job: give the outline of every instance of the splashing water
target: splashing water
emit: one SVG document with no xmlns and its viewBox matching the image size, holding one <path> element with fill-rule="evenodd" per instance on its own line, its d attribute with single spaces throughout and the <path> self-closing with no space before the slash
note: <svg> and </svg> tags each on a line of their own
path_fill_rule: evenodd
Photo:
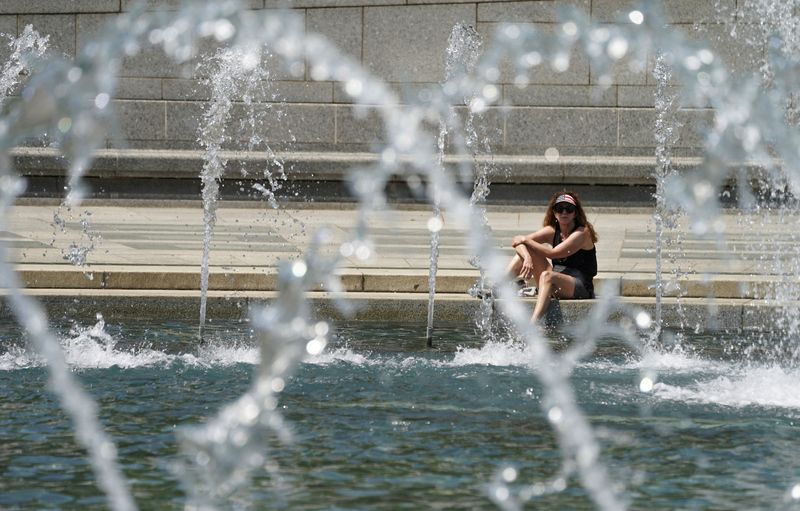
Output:
<svg viewBox="0 0 800 511">
<path fill-rule="evenodd" d="M 202 340 L 206 317 L 211 245 L 215 225 L 220 183 L 224 175 L 227 162 L 223 147 L 237 135 L 231 129 L 234 105 L 234 100 L 241 99 L 245 106 L 247 114 L 242 122 L 249 133 L 247 151 L 252 152 L 264 142 L 259 133 L 266 125 L 263 113 L 270 108 L 256 109 L 256 102 L 269 98 L 270 73 L 263 63 L 265 48 L 251 45 L 241 48 L 220 49 L 211 61 L 215 64 L 210 80 L 211 98 L 199 129 L 199 144 L 205 148 L 203 168 L 201 174 L 204 227 L 203 246 L 201 265 L 201 294 L 199 335 Z M 274 192 L 281 188 L 281 181 L 286 179 L 281 159 L 266 144 L 266 152 L 269 162 L 264 172 L 269 188 L 257 183 L 254 187 L 267 199 L 272 207 L 277 208 Z M 274 177 L 269 166 L 275 166 L 279 172 Z M 247 174 L 243 166 L 242 173 Z"/>
<path fill-rule="evenodd" d="M 30 25 L 26 25 L 20 37 L 14 37 L 0 34 L 0 39 L 5 37 L 9 39 L 8 45 L 12 50 L 11 54 L 0 70 L 0 107 L 17 85 L 22 74 L 26 74 L 36 67 L 37 63 L 44 58 L 48 46 L 49 36 L 42 36 Z"/>
<path fill-rule="evenodd" d="M 503 259 L 486 243 L 481 216 L 460 193 L 453 177 L 438 171 L 433 140 L 421 127 L 423 104 L 404 109 L 385 84 L 368 75 L 358 64 L 342 56 L 320 37 L 305 34 L 301 20 L 286 13 L 267 12 L 257 25 L 236 3 L 185 6 L 165 19 L 134 11 L 119 18 L 107 34 L 80 54 L 76 65 L 57 60 L 41 74 L 33 77 L 20 103 L 0 125 L 0 156 L 4 173 L 12 168 L 7 150 L 30 132 L 52 131 L 70 160 L 70 200 L 80 201 L 80 179 L 104 137 L 112 117 L 107 106 L 115 86 L 115 69 L 124 48 L 138 47 L 146 41 L 159 45 L 178 62 L 191 58 L 194 38 L 211 36 L 247 47 L 255 40 L 271 45 L 290 69 L 302 67 L 303 58 L 308 57 L 315 78 L 340 81 L 355 102 L 376 105 L 384 121 L 388 142 L 385 151 L 411 159 L 410 169 L 400 165 L 397 158 L 381 158 L 381 163 L 352 174 L 353 189 L 361 201 L 361 222 L 346 246 L 365 258 L 371 253 L 367 232 L 369 214 L 386 204 L 381 192 L 392 174 L 428 178 L 427 199 L 440 197 L 443 209 L 460 221 L 473 249 L 493 281 L 503 282 Z M 579 13 L 569 14 L 552 34 L 542 34 L 529 27 L 504 24 L 469 78 L 432 92 L 434 109 L 484 90 L 497 79 L 500 57 L 510 56 L 520 80 L 541 61 L 527 57 L 535 53 L 559 69 L 567 69 L 569 50 L 575 45 L 591 56 L 600 76 L 626 54 L 643 63 L 656 42 L 671 59 L 673 70 L 686 91 L 706 99 L 717 111 L 717 121 L 707 137 L 707 152 L 703 165 L 690 177 L 668 179 L 664 195 L 686 209 L 697 233 L 715 232 L 718 207 L 714 197 L 729 175 L 729 163 L 756 160 L 774 175 L 784 176 L 787 187 L 795 194 L 800 186 L 800 146 L 797 132 L 785 123 L 785 99 L 796 90 L 797 64 L 771 55 L 776 78 L 770 95 L 763 95 L 753 81 L 734 81 L 710 49 L 688 43 L 681 35 L 667 30 L 652 6 L 635 25 L 596 26 Z M 325 346 L 324 336 L 310 320 L 303 292 L 323 281 L 335 287 L 334 271 L 339 260 L 320 257 L 320 238 L 302 259 L 281 268 L 281 297 L 274 306 L 255 315 L 254 324 L 262 336 L 262 362 L 251 391 L 210 421 L 208 427 L 185 430 L 184 443 L 187 460 L 184 470 L 191 502 L 219 501 L 246 483 L 249 473 L 266 462 L 264 451 L 250 448 L 270 430 L 285 438 L 282 419 L 275 409 L 276 396 L 304 350 L 310 353 Z M 604 509 L 620 509 L 626 507 L 602 464 L 592 430 L 578 407 L 568 380 L 573 363 L 591 350 L 597 337 L 612 330 L 607 319 L 616 307 L 625 309 L 608 294 L 590 316 L 581 342 L 560 359 L 528 322 L 528 313 L 506 284 L 500 287 L 501 310 L 514 324 L 538 363 L 534 369 L 543 385 L 543 408 L 562 449 L 565 478 L 576 474 L 597 507 Z M 76 422 L 76 435 L 89 450 L 94 469 L 113 509 L 131 509 L 135 507 L 115 461 L 115 450 L 98 425 L 93 407 L 71 377 L 56 340 L 49 334 L 42 308 L 19 292 L 20 285 L 7 263 L 4 245 L 0 245 L 0 282 L 11 290 L 12 309 L 50 368 L 53 389 Z M 0 218 L 4 218 L 21 188 L 16 178 L 2 174 Z M 49 129 L 66 116 L 74 120 L 65 134 Z M 493 498 L 501 506 L 510 504 L 508 492 L 498 491 Z M 483 96 L 486 107 L 496 103 L 497 98 Z M 780 169 L 771 158 L 773 153 L 783 160 Z"/>
<path fill-rule="evenodd" d="M 473 71 L 481 52 L 482 40 L 475 29 L 461 22 L 454 26 L 448 39 L 447 56 L 445 71 L 445 84 L 453 80 L 467 75 Z M 438 269 L 439 249 L 439 234 L 443 224 L 441 209 L 441 198 L 436 184 L 434 184 L 433 197 L 433 213 L 428 228 L 431 233 L 431 244 L 430 266 L 428 283 L 429 289 L 426 335 L 427 342 L 431 346 L 432 339 L 434 312 L 434 301 L 436 290 L 436 277 Z M 458 128 L 455 110 L 451 105 L 440 121 L 437 141 L 438 155 L 437 162 L 440 172 L 446 172 L 444 165 L 444 156 L 446 151 L 448 132 L 459 134 L 463 133 Z M 474 114 L 470 108 L 465 126 L 466 140 L 462 140 L 460 136 L 456 138 L 455 144 L 458 149 L 470 148 L 474 150 L 477 143 L 474 126 Z M 476 179 L 476 188 L 480 181 L 488 194 L 488 186 L 485 167 L 479 166 L 482 170 Z M 471 105 L 471 98 L 464 97 L 464 104 Z M 471 161 L 465 164 L 471 169 Z M 462 166 L 462 175 L 465 170 Z"/>
<path fill-rule="evenodd" d="M 656 167 L 654 173 L 656 183 L 654 220 L 655 226 L 655 250 L 656 264 L 654 336 L 659 337 L 661 333 L 662 323 L 662 300 L 665 286 L 662 274 L 663 247 L 665 235 L 664 231 L 677 228 L 679 212 L 668 208 L 664 194 L 664 184 L 667 179 L 675 175 L 675 170 L 672 165 L 672 153 L 671 149 L 678 140 L 680 125 L 676 116 L 679 106 L 677 94 L 668 92 L 672 76 L 663 54 L 657 53 L 653 74 L 657 84 L 655 94 L 655 107 L 657 114 L 654 132 L 656 141 Z M 674 280 L 678 281 L 677 274 Z"/>
</svg>

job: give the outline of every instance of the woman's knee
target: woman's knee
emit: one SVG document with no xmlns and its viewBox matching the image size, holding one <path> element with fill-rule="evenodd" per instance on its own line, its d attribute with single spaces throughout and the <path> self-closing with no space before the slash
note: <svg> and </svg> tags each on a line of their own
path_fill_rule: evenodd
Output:
<svg viewBox="0 0 800 511">
<path fill-rule="evenodd" d="M 551 270 L 545 270 L 540 274 L 539 281 L 540 286 L 547 285 L 551 284 L 553 279 L 553 273 L 555 273 Z"/>
</svg>

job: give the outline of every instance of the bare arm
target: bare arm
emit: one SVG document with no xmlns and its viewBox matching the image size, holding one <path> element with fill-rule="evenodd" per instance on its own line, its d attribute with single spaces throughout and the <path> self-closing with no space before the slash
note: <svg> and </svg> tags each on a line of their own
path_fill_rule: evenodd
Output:
<svg viewBox="0 0 800 511">
<path fill-rule="evenodd" d="M 542 243 L 532 240 L 525 241 L 525 245 L 533 251 L 541 254 L 550 259 L 559 259 L 567 257 L 584 247 L 587 243 L 589 232 L 584 226 L 572 232 L 567 239 L 560 243 L 555 247 L 551 247 Z"/>
<path fill-rule="evenodd" d="M 527 235 L 523 235 L 515 236 L 512 241 L 512 247 L 516 248 L 519 245 L 526 244 L 531 241 L 539 243 L 550 243 L 555 232 L 553 228 L 548 226 Z"/>
</svg>

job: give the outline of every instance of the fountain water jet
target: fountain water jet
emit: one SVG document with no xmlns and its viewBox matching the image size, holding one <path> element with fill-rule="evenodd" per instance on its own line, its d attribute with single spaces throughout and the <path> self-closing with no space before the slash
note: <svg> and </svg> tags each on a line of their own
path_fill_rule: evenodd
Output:
<svg viewBox="0 0 800 511">
<path fill-rule="evenodd" d="M 227 162 L 223 149 L 225 143 L 235 136 L 230 133 L 230 128 L 234 99 L 241 98 L 249 112 L 247 125 L 251 132 L 248 141 L 248 152 L 252 152 L 263 140 L 256 129 L 264 123 L 263 119 L 258 119 L 254 110 L 254 102 L 265 97 L 271 74 L 262 62 L 262 53 L 267 49 L 256 46 L 245 47 L 219 50 L 213 59 L 215 68 L 209 81 L 211 88 L 211 98 L 199 130 L 199 142 L 205 148 L 203 168 L 201 172 L 204 235 L 201 265 L 201 295 L 199 329 L 199 338 L 202 339 L 206 318 L 211 243 L 215 224 L 220 182 L 223 178 Z M 274 177 L 267 166 L 264 171 L 269 188 L 259 185 L 257 189 L 265 196 L 273 208 L 278 208 L 274 193 L 281 187 L 281 181 L 286 179 L 281 159 L 267 145 L 266 152 L 270 161 L 268 165 L 274 165 L 278 170 L 278 175 Z"/>
<path fill-rule="evenodd" d="M 445 70 L 445 82 L 442 87 L 448 87 L 472 73 L 481 51 L 482 40 L 475 29 L 460 22 L 454 26 L 448 39 L 447 56 Z M 474 127 L 474 112 L 469 108 L 465 125 L 466 141 L 462 138 L 458 120 L 453 106 L 447 104 L 445 113 L 439 123 L 439 132 L 437 140 L 438 155 L 437 162 L 440 172 L 446 172 L 444 165 L 444 157 L 448 142 L 448 131 L 456 135 L 451 142 L 461 151 L 469 149 L 475 152 L 478 142 Z M 438 270 L 439 246 L 439 233 L 442 227 L 441 200 L 438 191 L 433 189 L 433 209 L 429 227 L 431 234 L 431 249 L 428 285 L 429 289 L 426 335 L 428 346 L 432 345 L 434 310 L 434 302 L 436 290 L 436 275 Z M 488 184 L 486 176 L 485 165 L 480 165 L 481 170 L 476 178 L 476 190 L 481 183 L 481 199 L 488 195 Z M 461 172 L 471 171 L 470 163 L 462 163 Z M 464 97 L 464 104 L 469 105 L 473 98 Z"/>
<path fill-rule="evenodd" d="M 233 14 L 209 8 L 209 14 L 191 19 L 192 24 L 198 20 L 233 19 L 247 36 L 269 39 L 288 62 L 296 62 L 305 54 L 319 65 L 335 63 L 333 77 L 347 84 L 346 89 L 360 102 L 378 104 L 391 140 L 389 147 L 399 155 L 410 156 L 416 173 L 426 176 L 441 189 L 443 206 L 457 218 L 465 219 L 468 228 L 480 232 L 480 218 L 469 208 L 469 201 L 458 195 L 455 181 L 442 173 L 435 175 L 435 155 L 430 139 L 419 134 L 422 109 L 402 109 L 385 84 L 371 78 L 353 62 L 342 58 L 319 38 L 300 35 L 302 30 L 284 28 L 294 22 L 271 14 L 256 35 L 243 29 L 248 25 Z M 598 460 L 599 452 L 588 423 L 577 407 L 561 363 L 540 336 L 527 325 L 528 311 L 517 302 L 513 291 L 504 286 L 500 290 L 504 311 L 519 327 L 541 364 L 536 370 L 544 386 L 543 406 L 562 446 L 565 460 L 577 472 L 595 504 L 607 510 L 625 507 Z M 656 38 L 673 51 L 678 73 L 687 87 L 700 94 L 707 95 L 716 106 L 740 110 L 739 106 L 750 105 L 756 98 L 727 84 L 727 73 L 708 54 L 666 31 L 657 16 L 645 11 L 648 23 L 638 32 L 618 27 L 601 27 L 609 36 L 599 54 L 598 66 L 603 67 L 620 58 L 622 45 L 645 52 Z M 724 166 L 729 154 L 737 157 L 744 154 L 735 150 L 741 141 L 735 129 L 753 121 L 762 129 L 771 127 L 777 149 L 787 156 L 796 156 L 796 134 L 780 125 L 772 125 L 773 118 L 757 115 L 750 117 L 725 117 L 729 110 L 720 108 L 723 120 L 711 134 L 710 153 L 705 165 L 690 182 L 671 180 L 666 187 L 666 195 L 679 199 L 694 212 L 713 207 L 706 198 L 713 198 L 728 170 Z M 505 26 L 501 28 L 498 43 L 478 68 L 479 76 L 471 86 L 482 89 L 496 65 L 494 58 L 507 53 L 518 54 L 551 47 L 562 48 L 573 44 L 596 45 L 598 40 L 586 37 L 596 28 L 576 14 L 552 37 L 536 34 L 525 27 Z M 362 196 L 362 221 L 350 244 L 367 256 L 369 245 L 366 239 L 366 214 L 385 203 L 379 193 L 391 173 L 400 170 L 396 164 L 367 169 L 374 175 L 361 172 L 353 177 L 356 191 Z M 18 108 L 4 124 L 4 137 L 0 141 L 7 170 L 11 168 L 7 151 L 22 134 L 47 125 L 47 115 L 64 106 L 52 100 L 43 111 L 28 112 Z M 303 324 L 303 299 L 291 299 L 313 284 L 307 276 L 308 263 L 298 266 L 296 262 L 287 276 L 282 299 L 276 307 L 286 307 L 285 317 Z M 475 251 L 487 267 L 489 277 L 502 281 L 503 266 L 494 250 L 472 237 Z M 4 174 L 4 207 L 8 208 L 18 190 L 13 179 Z M 798 181 L 797 159 L 785 161 L 791 182 Z M 7 274 L 10 270 L 2 257 L 3 283 L 19 287 Z M 708 230 L 707 217 L 696 217 L 697 231 Z M 28 100 L 34 97 L 48 99 L 47 92 L 35 87 Z M 58 344 L 47 341 L 39 348 L 50 349 Z M 272 341 L 267 341 L 264 353 L 271 353 Z M 474 91 L 461 89 L 455 97 Z M 549 55 L 563 56 L 563 49 Z M 429 199 L 435 187 L 428 187 Z M 79 174 L 83 165 L 73 167 Z M 302 342 L 299 335 L 292 345 Z M 31 326 L 31 333 L 42 333 Z"/>
<path fill-rule="evenodd" d="M 28 73 L 37 66 L 38 62 L 44 59 L 48 46 L 49 36 L 41 36 L 31 25 L 27 25 L 19 37 L 8 36 L 0 33 L 0 39 L 4 36 L 9 37 L 8 46 L 12 49 L 11 54 L 0 70 L 0 107 L 17 85 L 20 77 L 24 73 Z"/>
</svg>

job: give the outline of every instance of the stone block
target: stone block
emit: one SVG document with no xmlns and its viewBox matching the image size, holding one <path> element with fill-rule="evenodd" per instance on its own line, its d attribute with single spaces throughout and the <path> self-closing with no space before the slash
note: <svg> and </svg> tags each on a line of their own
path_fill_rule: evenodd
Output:
<svg viewBox="0 0 800 511">
<path fill-rule="evenodd" d="M 146 0 L 146 9 L 152 11 L 177 11 L 186 0 Z M 241 0 L 241 4 L 246 8 L 254 9 L 263 7 L 263 0 Z M 121 7 L 123 11 L 129 11 L 137 4 L 141 2 L 141 0 L 121 0 Z"/>
<path fill-rule="evenodd" d="M 487 142 L 491 148 L 498 148 L 505 145 L 505 124 L 506 122 L 504 109 L 498 108 L 491 108 L 480 114 L 473 114 L 472 124 L 479 144 L 478 150 L 483 150 L 483 142 Z M 467 121 L 468 111 L 466 107 L 456 107 L 456 113 L 463 127 Z M 428 129 L 438 134 L 438 124 L 434 126 L 430 125 Z M 448 140 L 448 146 L 452 147 L 452 140 Z"/>
<path fill-rule="evenodd" d="M 32 270 L 22 269 L 17 272 L 25 287 L 30 289 L 39 288 L 64 289 L 98 289 L 102 287 L 103 281 L 103 277 L 102 273 L 93 273 L 89 267 L 86 272 L 76 268 L 54 268 L 52 266 L 46 269 L 38 269 Z M 87 276 L 92 274 L 92 279 Z"/>
<path fill-rule="evenodd" d="M 17 37 L 17 16 L 13 15 L 0 15 L 0 34 L 13 37 Z M 4 51 L 6 45 L 4 41 L 0 46 L 2 46 Z"/>
<path fill-rule="evenodd" d="M 501 22 L 516 23 L 531 22 L 545 22 L 552 23 L 557 21 L 557 9 L 562 6 L 576 7 L 588 13 L 590 5 L 590 0 L 536 0 L 532 1 L 523 1 L 511 2 L 503 1 L 478 3 L 477 22 Z"/>
<path fill-rule="evenodd" d="M 0 16 L 0 62 L 6 63 L 12 52 L 11 48 L 6 44 L 11 40 L 3 36 L 16 37 L 17 35 L 17 16 L 7 16 Z"/>
<path fill-rule="evenodd" d="M 618 106 L 623 107 L 631 107 L 654 108 L 655 96 L 656 87 L 654 85 L 636 86 L 627 86 L 621 85 L 617 87 L 618 92 L 617 95 Z M 700 109 L 709 107 L 708 101 L 701 101 L 696 98 L 683 94 L 680 86 L 668 87 L 668 94 L 678 94 L 678 102 L 681 108 L 689 108 Z"/>
<path fill-rule="evenodd" d="M 121 134 L 127 140 L 163 140 L 166 134 L 165 117 L 165 102 L 161 101 L 127 100 L 115 100 L 113 102 Z"/>
<path fill-rule="evenodd" d="M 366 68 L 375 75 L 387 81 L 412 82 L 437 82 L 443 79 L 445 70 L 447 41 L 452 27 L 458 22 L 475 23 L 475 6 L 465 5 L 396 6 L 390 7 L 366 7 L 364 15 L 364 42 L 363 61 Z"/>
<path fill-rule="evenodd" d="M 695 40 L 706 41 L 708 46 L 721 60 L 728 70 L 737 73 L 761 73 L 760 68 L 766 60 L 768 39 L 773 34 L 762 25 L 755 23 L 744 23 L 737 23 L 735 36 L 731 35 L 731 27 L 726 25 L 702 25 L 694 30 L 685 30 L 688 36 Z"/>
<path fill-rule="evenodd" d="M 76 29 L 75 16 L 63 14 L 64 15 L 25 15 L 19 17 L 19 24 L 20 30 L 28 25 L 32 25 L 34 29 L 44 36 L 45 35 L 49 36 L 48 49 L 51 53 L 60 55 L 61 54 L 71 57 L 75 56 L 76 48 L 75 44 L 76 36 Z"/>
<path fill-rule="evenodd" d="M 263 82 L 263 86 L 256 101 L 261 102 L 314 103 L 331 103 L 333 99 L 333 84 L 329 82 L 318 82 L 298 80 L 294 81 L 277 81 Z M 212 95 L 210 85 L 206 79 L 163 79 L 163 93 L 164 99 L 175 100 L 202 101 L 208 101 Z M 242 98 L 232 98 L 238 100 Z"/>
<path fill-rule="evenodd" d="M 273 273 L 255 273 L 251 271 L 225 271 L 216 269 L 209 274 L 209 289 L 218 290 L 259 291 L 269 291 L 276 290 L 278 282 L 277 274 Z M 199 287 L 199 278 L 195 286 Z"/>
<path fill-rule="evenodd" d="M 209 101 L 211 94 L 209 86 L 205 80 L 196 79 L 166 78 L 162 80 L 162 88 L 163 98 L 167 100 Z"/>
<path fill-rule="evenodd" d="M 653 133 L 653 126 L 655 125 L 656 113 L 654 109 L 619 109 L 619 145 L 626 147 L 650 147 L 655 145 Z M 696 110 L 681 110 L 677 115 L 678 122 L 682 124 L 677 142 L 673 147 L 700 147 L 703 142 L 703 132 L 713 123 L 713 110 L 698 109 Z"/>
<path fill-rule="evenodd" d="M 509 109 L 506 125 L 506 144 L 536 147 L 554 147 L 558 150 L 562 146 L 615 146 L 617 142 L 617 117 L 615 109 L 601 108 L 535 108 L 519 107 Z"/>
<path fill-rule="evenodd" d="M 162 81 L 157 78 L 120 78 L 117 91 L 115 95 L 117 99 L 148 99 L 155 100 L 162 99 Z"/>
<path fill-rule="evenodd" d="M 267 141 L 275 148 L 277 144 L 296 142 L 301 143 L 334 143 L 334 107 L 326 105 L 271 104 L 273 105 L 256 105 L 253 109 L 257 119 L 264 120 L 259 129 Z M 167 106 L 167 138 L 171 140 L 196 140 L 204 111 L 207 107 L 205 103 L 185 102 L 169 102 Z M 242 122 L 249 124 L 250 114 L 243 104 L 235 104 L 231 111 L 230 130 L 229 135 L 243 141 L 250 137 L 248 132 L 237 137 L 238 127 Z"/>
<path fill-rule="evenodd" d="M 431 96 L 431 90 L 437 88 L 441 87 L 440 82 L 433 83 L 421 82 L 397 82 L 384 84 L 396 95 L 401 103 L 406 104 L 413 102 L 425 102 L 430 100 Z M 333 83 L 334 99 L 334 103 L 353 103 L 353 98 L 343 90 L 343 86 L 336 82 Z"/>
<path fill-rule="evenodd" d="M 288 104 L 277 106 L 282 114 L 275 124 L 270 124 L 267 130 L 267 135 L 269 140 L 303 143 L 312 143 L 316 144 L 325 143 L 331 144 L 335 142 L 335 107 L 330 105 L 297 105 Z"/>
<path fill-rule="evenodd" d="M 396 5 L 398 0 L 293 0 L 289 2 L 286 0 L 264 0 L 264 8 L 284 8 L 289 7 L 297 9 L 304 8 L 326 8 L 337 7 L 341 8 L 350 7 L 379 6 L 390 5 Z"/>
<path fill-rule="evenodd" d="M 61 0 L 57 1 L 49 0 L 3 0 L 0 4 L 0 14 L 66 14 L 100 12 L 119 12 L 120 8 L 120 0 Z"/>
<path fill-rule="evenodd" d="M 209 77 L 218 70 L 214 59 L 220 50 L 228 47 L 228 43 L 221 43 L 211 38 L 197 40 L 196 56 L 193 71 L 184 77 L 204 79 Z M 273 80 L 296 80 L 305 78 L 305 63 L 301 63 L 298 75 L 293 74 L 282 59 L 271 53 L 264 53 L 261 65 L 262 69 L 267 69 L 269 78 Z M 296 16 L 298 25 L 304 27 L 304 11 L 299 11 Z M 263 10 L 255 13 L 264 14 Z"/>
<path fill-rule="evenodd" d="M 336 107 L 336 142 L 350 144 L 372 144 L 385 141 L 386 137 L 382 119 L 375 108 L 358 107 L 342 105 Z"/>
<path fill-rule="evenodd" d="M 653 184 L 652 172 L 654 165 L 653 158 L 633 158 L 629 157 L 619 158 L 602 156 L 590 157 L 584 157 L 561 158 L 561 167 L 565 176 L 564 180 L 565 184 L 576 183 L 586 183 L 594 185 L 610 184 L 649 185 Z"/>
<path fill-rule="evenodd" d="M 334 95 L 334 87 L 332 82 L 291 81 L 275 81 L 272 85 L 277 100 L 292 103 L 332 103 Z"/>
<path fill-rule="evenodd" d="M 652 73 L 648 73 L 648 64 L 651 59 L 637 60 L 639 56 L 633 55 L 629 52 L 624 57 L 614 62 L 610 69 L 602 69 L 595 63 L 590 63 L 590 80 L 592 84 L 599 84 L 604 83 L 608 84 L 639 85 L 645 85 Z"/>
<path fill-rule="evenodd" d="M 630 107 L 653 108 L 655 103 L 655 86 L 650 85 L 640 86 L 633 86 L 621 85 L 617 87 L 617 99 L 619 107 Z"/>
<path fill-rule="evenodd" d="M 534 67 L 520 70 L 527 82 L 533 84 L 588 85 L 590 78 L 589 60 L 583 52 L 574 49 L 567 55 L 557 55 L 553 52 L 547 52 L 543 50 L 543 57 L 551 56 Z M 518 68 L 508 55 L 499 63 L 500 75 L 499 83 L 516 83 Z M 497 38 L 497 32 L 502 26 L 497 23 L 478 23 L 477 27 L 484 40 L 484 45 L 487 46 Z M 541 44 L 532 43 L 528 46 L 532 49 L 541 49 L 546 37 L 557 29 L 558 25 L 545 23 L 526 24 L 543 36 Z M 567 64 L 564 68 L 557 68 L 565 64 Z"/>
<path fill-rule="evenodd" d="M 192 74 L 194 65 L 190 63 L 178 64 L 171 58 L 164 53 L 160 47 L 144 46 L 138 54 L 124 58 L 119 74 L 122 77 L 156 78 L 171 77 L 186 77 Z M 79 49 L 100 35 L 116 17 L 116 15 L 100 14 L 77 15 L 77 43 Z"/>
<path fill-rule="evenodd" d="M 172 290 L 190 290 L 199 289 L 199 276 L 196 270 L 184 271 L 158 271 L 149 269 L 145 271 L 107 271 L 105 274 L 105 288 L 110 289 L 149 289 Z"/>
<path fill-rule="evenodd" d="M 343 53 L 360 62 L 362 55 L 362 8 L 336 8 L 334 9 L 315 9 L 307 11 L 306 20 L 306 27 L 309 33 L 316 33 L 322 35 Z"/>
<path fill-rule="evenodd" d="M 195 102 L 171 101 L 166 103 L 166 139 L 173 141 L 181 140 L 188 141 L 196 141 L 198 137 L 199 133 L 198 129 L 202 121 L 202 117 L 207 107 L 207 103 Z"/>
<path fill-rule="evenodd" d="M 736 5 L 736 0 L 672 0 L 662 3 L 667 24 L 684 23 L 690 24 L 699 23 L 712 23 L 721 21 L 719 12 L 732 12 Z M 620 21 L 627 22 L 627 13 L 636 7 L 637 2 L 630 0 L 592 0 L 592 20 L 598 22 L 613 22 Z"/>
<path fill-rule="evenodd" d="M 522 88 L 512 85 L 503 85 L 503 98 L 509 103 L 514 106 L 588 107 L 592 106 L 611 107 L 616 106 L 617 98 L 617 87 L 604 88 L 599 86 L 577 85 L 532 85 Z"/>
</svg>

